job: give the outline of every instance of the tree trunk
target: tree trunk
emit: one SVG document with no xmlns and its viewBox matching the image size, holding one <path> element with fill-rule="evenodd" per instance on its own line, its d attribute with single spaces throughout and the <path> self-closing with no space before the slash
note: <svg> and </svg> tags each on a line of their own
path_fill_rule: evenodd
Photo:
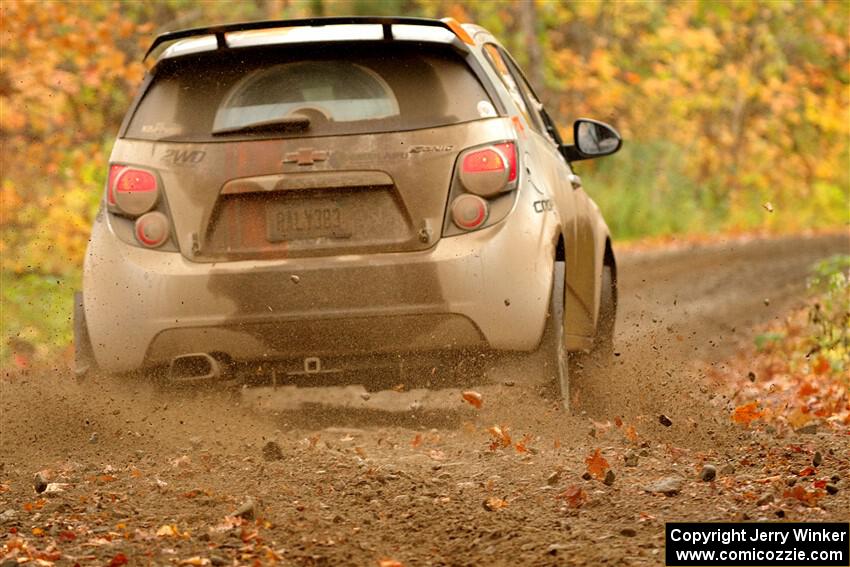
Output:
<svg viewBox="0 0 850 567">
<path fill-rule="evenodd" d="M 530 83 L 539 96 L 543 97 L 544 81 L 542 55 L 538 37 L 538 21 L 535 0 L 518 0 L 518 17 L 519 31 L 522 36 L 527 57 L 526 74 Z"/>
</svg>

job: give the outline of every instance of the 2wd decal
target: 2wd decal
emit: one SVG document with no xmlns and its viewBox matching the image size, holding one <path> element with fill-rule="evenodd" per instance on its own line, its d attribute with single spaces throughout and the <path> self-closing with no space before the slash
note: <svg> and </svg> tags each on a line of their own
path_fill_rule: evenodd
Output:
<svg viewBox="0 0 850 567">
<path fill-rule="evenodd" d="M 204 160 L 206 153 L 205 151 L 197 150 L 184 150 L 170 149 L 165 151 L 161 161 L 177 166 L 188 165 L 195 165 L 200 163 Z"/>
</svg>

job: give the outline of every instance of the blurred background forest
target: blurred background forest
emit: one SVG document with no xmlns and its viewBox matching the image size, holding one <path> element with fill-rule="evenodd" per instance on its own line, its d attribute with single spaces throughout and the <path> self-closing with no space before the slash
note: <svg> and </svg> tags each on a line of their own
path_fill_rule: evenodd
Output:
<svg viewBox="0 0 850 567">
<path fill-rule="evenodd" d="M 331 15 L 449 16 L 487 26 L 514 53 L 569 141 L 572 121 L 581 115 L 602 119 L 617 126 L 627 142 L 617 156 L 576 166 L 619 241 L 651 236 L 751 231 L 789 232 L 828 227 L 847 229 L 850 211 L 850 1 L 623 2 L 518 0 L 475 2 L 444 0 L 254 0 L 236 1 L 61 2 L 4 0 L 0 5 L 0 142 L 0 219 L 2 364 L 23 364 L 59 351 L 69 354 L 72 292 L 80 287 L 80 272 L 91 220 L 101 199 L 113 137 L 145 70 L 141 55 L 156 34 L 181 28 L 244 20 Z"/>
</svg>

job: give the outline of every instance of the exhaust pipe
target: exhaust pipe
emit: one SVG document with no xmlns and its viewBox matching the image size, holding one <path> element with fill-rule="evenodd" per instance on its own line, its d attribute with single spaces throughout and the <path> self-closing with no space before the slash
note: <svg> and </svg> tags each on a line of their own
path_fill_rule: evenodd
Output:
<svg viewBox="0 0 850 567">
<path fill-rule="evenodd" d="M 168 379 L 171 383 L 180 384 L 186 384 L 213 381 L 220 379 L 222 372 L 221 363 L 210 355 L 206 353 L 192 353 L 178 356 L 171 360 L 168 372 Z"/>
</svg>

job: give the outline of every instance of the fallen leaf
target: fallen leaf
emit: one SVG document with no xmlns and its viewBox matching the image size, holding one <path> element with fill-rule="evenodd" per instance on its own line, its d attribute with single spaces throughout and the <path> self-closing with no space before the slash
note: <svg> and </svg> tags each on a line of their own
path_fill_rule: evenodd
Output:
<svg viewBox="0 0 850 567">
<path fill-rule="evenodd" d="M 177 565 L 202 566 L 210 565 L 212 563 L 209 559 L 198 556 L 196 556 L 180 561 Z"/>
<path fill-rule="evenodd" d="M 215 532 L 224 532 L 229 531 L 237 527 L 243 526 L 246 522 L 246 520 L 240 517 L 234 516 L 225 516 L 221 523 L 211 529 Z"/>
<path fill-rule="evenodd" d="M 732 416 L 732 420 L 745 426 L 749 426 L 751 422 L 762 417 L 764 413 L 758 409 L 758 403 L 755 401 L 736 407 Z"/>
<path fill-rule="evenodd" d="M 813 417 L 810 413 L 804 411 L 800 408 L 795 408 L 786 418 L 789 424 L 794 429 L 800 429 L 812 421 Z"/>
<path fill-rule="evenodd" d="M 533 436 L 529 434 L 525 434 L 520 441 L 515 444 L 515 448 L 517 452 L 524 453 L 529 452 L 528 444 L 533 440 Z"/>
<path fill-rule="evenodd" d="M 601 451 L 597 448 L 594 453 L 588 456 L 585 460 L 587 467 L 587 472 L 596 479 L 601 480 L 605 478 L 605 475 L 609 467 L 607 460 L 601 455 Z"/>
<path fill-rule="evenodd" d="M 417 434 L 411 442 L 411 445 L 414 449 L 419 447 L 422 443 L 422 438 L 421 434 Z"/>
<path fill-rule="evenodd" d="M 175 537 L 180 535 L 178 530 L 177 530 L 176 526 L 172 525 L 162 525 L 156 532 L 156 536 L 161 537 Z"/>
<path fill-rule="evenodd" d="M 109 474 L 102 475 L 98 475 L 94 477 L 91 477 L 90 481 L 93 481 L 99 483 L 107 483 L 116 481 L 117 477 L 113 475 Z"/>
<path fill-rule="evenodd" d="M 831 369 L 831 365 L 827 359 L 823 357 L 819 357 L 817 362 L 813 367 L 813 371 L 817 374 L 824 374 L 828 373 Z M 811 393 L 814 393 L 818 390 L 811 388 L 812 389 Z M 808 386 L 808 383 L 804 384 Z"/>
<path fill-rule="evenodd" d="M 799 471 L 798 476 L 802 477 L 815 475 L 816 471 L 815 467 L 811 466 L 806 466 L 806 467 Z"/>
<path fill-rule="evenodd" d="M 623 426 L 623 422 L 621 418 L 618 416 L 616 416 L 614 421 L 615 425 L 619 428 Z"/>
<path fill-rule="evenodd" d="M 34 502 L 25 502 L 22 507 L 25 511 L 30 512 L 34 510 L 40 510 L 45 505 L 46 501 L 45 499 L 40 499 Z"/>
<path fill-rule="evenodd" d="M 249 529 L 245 526 L 242 526 L 242 529 L 240 537 L 243 543 L 248 543 L 257 539 L 258 537 L 258 531 Z"/>
<path fill-rule="evenodd" d="M 629 441 L 636 444 L 638 440 L 638 436 L 635 429 L 633 425 L 629 425 L 625 431 L 625 435 L 629 440 Z"/>
<path fill-rule="evenodd" d="M 495 425 L 487 429 L 493 439 L 490 445 L 491 450 L 501 447 L 503 448 L 511 446 L 512 440 L 509 434 L 509 429 L 505 426 Z"/>
<path fill-rule="evenodd" d="M 824 493 L 818 490 L 812 491 L 808 491 L 798 484 L 791 489 L 783 492 L 783 497 L 788 498 L 794 498 L 810 506 L 814 506 L 817 505 L 817 501 L 822 497 Z"/>
<path fill-rule="evenodd" d="M 117 553 L 111 560 L 108 564 L 108 567 L 117 567 L 125 565 L 129 563 L 128 557 L 122 553 Z"/>
<path fill-rule="evenodd" d="M 483 398 L 481 394 L 475 391 L 470 390 L 462 392 L 462 399 L 477 409 L 481 408 L 483 404 Z"/>
<path fill-rule="evenodd" d="M 826 479 L 819 479 L 821 480 L 816 480 L 812 483 L 814 488 L 820 489 L 824 489 L 826 486 L 828 482 Z"/>
<path fill-rule="evenodd" d="M 558 498 L 565 500 L 568 505 L 572 508 L 580 508 L 588 499 L 586 492 L 581 488 L 575 485 L 571 485 L 558 495 Z"/>
<path fill-rule="evenodd" d="M 489 511 L 493 511 L 498 510 L 504 508 L 508 506 L 508 502 L 503 499 L 496 497 L 490 497 L 485 500 L 484 505 L 485 509 Z"/>
<path fill-rule="evenodd" d="M 405 567 L 401 562 L 391 559 L 379 559 L 378 562 L 379 567 Z"/>
</svg>

